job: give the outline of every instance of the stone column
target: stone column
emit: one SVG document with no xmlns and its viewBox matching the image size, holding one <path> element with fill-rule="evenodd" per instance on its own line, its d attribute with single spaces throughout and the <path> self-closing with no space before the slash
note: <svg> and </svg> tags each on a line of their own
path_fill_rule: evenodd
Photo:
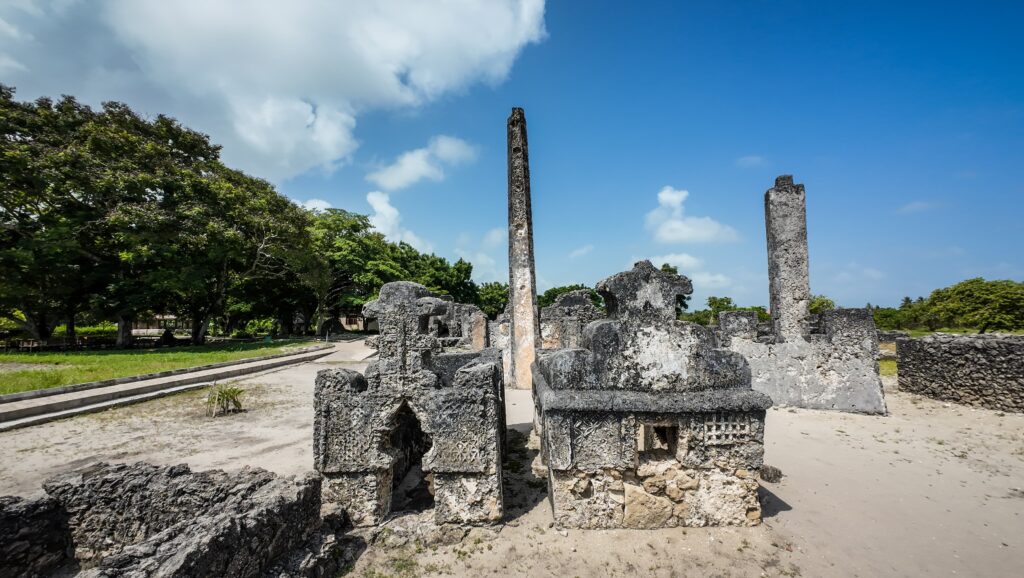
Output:
<svg viewBox="0 0 1024 578">
<path fill-rule="evenodd" d="M 766 221 L 770 306 L 774 333 L 778 341 L 788 341 L 800 338 L 808 333 L 807 320 L 809 313 L 810 296 L 805 197 L 803 184 L 794 184 L 792 176 L 784 175 L 777 178 L 774 187 L 765 192 L 765 217 Z"/>
<path fill-rule="evenodd" d="M 514 107 L 507 123 L 508 153 L 509 259 L 510 325 L 511 370 L 513 386 L 520 389 L 532 389 L 531 365 L 535 358 L 536 347 L 539 342 L 539 325 L 537 308 L 530 183 L 526 123 L 523 109 Z"/>
</svg>

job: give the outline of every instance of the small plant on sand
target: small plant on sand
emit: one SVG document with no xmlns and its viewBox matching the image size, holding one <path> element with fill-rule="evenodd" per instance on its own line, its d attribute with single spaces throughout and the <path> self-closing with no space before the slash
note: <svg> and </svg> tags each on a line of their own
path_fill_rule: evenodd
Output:
<svg viewBox="0 0 1024 578">
<path fill-rule="evenodd" d="M 214 417 L 242 410 L 242 404 L 241 397 L 244 393 L 243 389 L 225 384 L 215 384 L 210 390 L 207 397 L 207 416 Z"/>
</svg>

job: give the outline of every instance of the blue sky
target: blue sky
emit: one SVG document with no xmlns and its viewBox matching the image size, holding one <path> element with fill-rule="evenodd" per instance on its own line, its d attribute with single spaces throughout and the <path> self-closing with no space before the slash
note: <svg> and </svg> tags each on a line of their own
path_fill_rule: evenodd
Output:
<svg viewBox="0 0 1024 578">
<path fill-rule="evenodd" d="M 525 107 L 529 129 L 538 289 L 569 283 L 594 283 L 642 258 L 669 259 L 694 280 L 696 302 L 711 294 L 731 296 L 743 305 L 768 303 L 762 195 L 778 174 L 791 174 L 807 187 L 812 292 L 828 294 L 843 305 L 896 304 L 903 295 L 917 296 L 972 276 L 1024 280 L 1024 35 L 1019 34 L 1024 5 L 1017 3 L 955 3 L 688 2 L 634 3 L 507 0 L 418 11 L 402 0 L 389 0 L 370 9 L 358 2 L 254 2 L 243 15 L 214 1 L 166 4 L 149 0 L 45 3 L 23 0 L 0 8 L 0 76 L 24 98 L 71 93 L 90 103 L 120 99 L 149 114 L 168 113 L 224 142 L 226 161 L 268 179 L 299 203 L 312 200 L 372 215 L 382 231 L 453 259 L 463 255 L 474 262 L 479 282 L 506 277 L 505 121 L 512 106 Z"/>
</svg>

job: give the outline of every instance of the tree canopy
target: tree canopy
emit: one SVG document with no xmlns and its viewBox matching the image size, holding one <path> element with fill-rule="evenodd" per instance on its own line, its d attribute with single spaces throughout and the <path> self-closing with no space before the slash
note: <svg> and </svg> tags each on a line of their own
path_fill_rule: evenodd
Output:
<svg viewBox="0 0 1024 578">
<path fill-rule="evenodd" d="M 0 85 L 0 270 L 0 317 L 46 342 L 61 322 L 68 337 L 74 339 L 76 318 L 118 322 L 120 343 L 129 344 L 133 320 L 152 313 L 169 313 L 190 321 L 192 341 L 202 342 L 212 321 L 226 332 L 257 317 L 276 319 L 281 330 L 290 332 L 297 314 L 315 329 L 327 318 L 372 299 L 384 283 L 401 279 L 416 281 L 462 302 L 480 302 L 470 263 L 423 254 L 405 243 L 391 243 L 371 227 L 368 217 L 338 209 L 312 213 L 277 192 L 270 183 L 225 166 L 219 159 L 220 146 L 169 117 L 144 118 L 122 103 L 107 103 L 95 110 L 71 98 L 17 102 L 12 88 Z"/>
</svg>

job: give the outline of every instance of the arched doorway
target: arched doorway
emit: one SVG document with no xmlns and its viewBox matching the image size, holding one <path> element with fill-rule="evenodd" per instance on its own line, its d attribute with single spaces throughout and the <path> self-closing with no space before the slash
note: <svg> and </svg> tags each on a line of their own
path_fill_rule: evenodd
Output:
<svg viewBox="0 0 1024 578">
<path fill-rule="evenodd" d="M 392 469 L 392 483 L 391 512 L 407 511 L 421 511 L 432 508 L 434 504 L 432 474 L 423 472 L 422 467 L 423 456 L 431 449 L 432 441 L 429 434 L 425 432 L 415 414 L 406 402 L 403 402 L 391 419 L 392 428 L 389 439 L 392 452 L 396 459 Z"/>
</svg>

